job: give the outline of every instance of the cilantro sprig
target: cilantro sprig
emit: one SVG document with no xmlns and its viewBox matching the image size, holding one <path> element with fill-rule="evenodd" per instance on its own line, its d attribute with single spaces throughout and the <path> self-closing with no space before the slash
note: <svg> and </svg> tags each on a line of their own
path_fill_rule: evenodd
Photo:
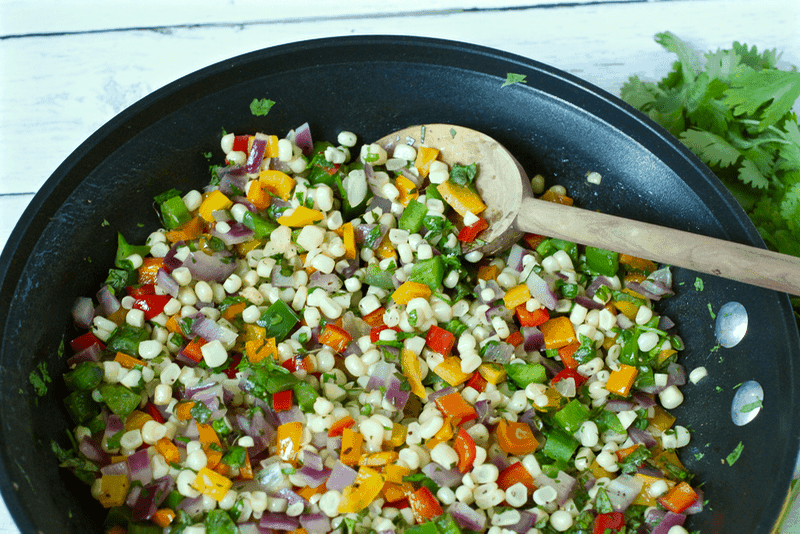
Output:
<svg viewBox="0 0 800 534">
<path fill-rule="evenodd" d="M 756 47 L 734 42 L 731 48 L 698 54 L 686 43 L 670 32 L 656 34 L 655 41 L 679 57 L 669 74 L 657 83 L 644 81 L 633 75 L 620 91 L 622 99 L 645 113 L 676 136 L 715 172 L 745 210 L 769 247 L 781 253 L 800 256 L 800 127 L 792 107 L 800 95 L 800 72 L 794 67 L 790 70 L 780 70 L 777 65 L 779 54 L 774 50 L 758 51 Z M 800 302 L 795 301 L 795 308 L 800 310 Z"/>
</svg>

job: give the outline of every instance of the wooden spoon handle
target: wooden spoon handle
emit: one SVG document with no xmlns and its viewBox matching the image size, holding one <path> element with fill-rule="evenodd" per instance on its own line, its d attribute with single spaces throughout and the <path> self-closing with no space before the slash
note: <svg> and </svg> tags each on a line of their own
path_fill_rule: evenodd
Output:
<svg viewBox="0 0 800 534">
<path fill-rule="evenodd" d="M 554 237 L 623 253 L 667 264 L 800 296 L 800 258 L 740 244 L 587 210 L 534 199 L 525 199 L 515 224 L 519 230 Z"/>
</svg>

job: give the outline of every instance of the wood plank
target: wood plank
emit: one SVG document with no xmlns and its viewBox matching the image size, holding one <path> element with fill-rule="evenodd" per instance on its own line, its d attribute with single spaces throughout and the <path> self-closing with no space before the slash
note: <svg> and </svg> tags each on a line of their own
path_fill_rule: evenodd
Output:
<svg viewBox="0 0 800 534">
<path fill-rule="evenodd" d="M 279 0 L 266 3 L 262 0 L 233 0 L 226 2 L 199 2 L 195 0 L 150 0 L 115 2 L 99 2 L 95 0 L 76 0 L 68 2 L 53 2 L 32 16 L 30 0 L 14 0 L 3 3 L 0 21 L 0 36 L 72 32 L 105 31 L 110 29 L 147 28 L 199 25 L 266 24 L 271 22 L 310 21 L 353 18 L 368 18 L 390 15 L 414 16 L 423 13 L 455 12 L 476 9 L 501 9 L 558 5 L 566 3 L 561 0 L 494 0 L 490 1 L 438 0 L 417 1 L 399 0 L 333 2 L 329 0 L 305 0 L 301 1 Z M 582 4 L 602 2 L 617 2 L 621 0 L 572 0 L 569 4 Z"/>
</svg>

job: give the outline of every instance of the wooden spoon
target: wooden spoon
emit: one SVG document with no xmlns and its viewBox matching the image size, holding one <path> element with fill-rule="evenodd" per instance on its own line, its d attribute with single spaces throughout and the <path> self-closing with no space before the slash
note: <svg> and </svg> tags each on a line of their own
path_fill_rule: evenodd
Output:
<svg viewBox="0 0 800 534">
<path fill-rule="evenodd" d="M 486 243 L 478 249 L 487 254 L 494 254 L 508 248 L 526 232 L 535 233 L 619 252 L 667 264 L 800 296 L 800 258 L 723 240 L 555 203 L 534 199 L 530 182 L 523 168 L 505 148 L 489 136 L 468 128 L 446 124 L 415 125 L 389 135 L 376 142 L 390 152 L 397 144 L 408 144 L 418 148 L 420 144 L 440 149 L 440 159 L 449 165 L 479 163 L 479 171 L 475 184 L 488 209 L 480 215 L 491 225 L 479 237 Z"/>
</svg>

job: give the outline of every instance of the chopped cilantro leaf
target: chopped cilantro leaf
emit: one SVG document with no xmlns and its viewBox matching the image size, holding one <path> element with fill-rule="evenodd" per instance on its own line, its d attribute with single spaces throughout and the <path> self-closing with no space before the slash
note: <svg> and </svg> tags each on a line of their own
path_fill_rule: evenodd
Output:
<svg viewBox="0 0 800 534">
<path fill-rule="evenodd" d="M 518 74 L 508 72 L 506 79 L 500 88 L 519 83 L 527 83 L 526 79 L 527 75 Z"/>
<path fill-rule="evenodd" d="M 741 413 L 748 413 L 759 408 L 763 407 L 763 403 L 761 400 L 757 400 L 753 402 L 744 405 L 740 408 Z"/>
<path fill-rule="evenodd" d="M 694 286 L 697 292 L 705 290 L 704 289 L 704 284 L 703 280 L 699 277 L 697 277 L 694 283 Z"/>
<path fill-rule="evenodd" d="M 736 447 L 726 458 L 728 465 L 732 466 L 740 457 L 744 447 L 743 443 L 740 441 Z"/>
<path fill-rule="evenodd" d="M 251 113 L 256 116 L 266 116 L 269 112 L 275 103 L 274 101 L 265 98 L 263 99 L 255 99 L 251 102 L 250 107 Z"/>
</svg>

